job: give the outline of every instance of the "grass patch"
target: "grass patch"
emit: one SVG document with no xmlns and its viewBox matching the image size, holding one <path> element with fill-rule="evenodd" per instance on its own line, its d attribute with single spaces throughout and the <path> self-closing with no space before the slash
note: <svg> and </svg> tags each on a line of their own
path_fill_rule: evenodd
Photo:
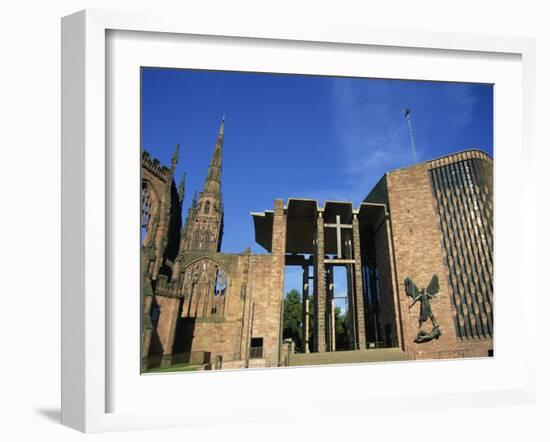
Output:
<svg viewBox="0 0 550 442">
<path fill-rule="evenodd" d="M 201 366 L 199 365 L 181 364 L 177 364 L 169 367 L 157 367 L 149 369 L 146 370 L 145 373 L 159 373 L 172 372 L 193 371 L 197 371 Z"/>
</svg>

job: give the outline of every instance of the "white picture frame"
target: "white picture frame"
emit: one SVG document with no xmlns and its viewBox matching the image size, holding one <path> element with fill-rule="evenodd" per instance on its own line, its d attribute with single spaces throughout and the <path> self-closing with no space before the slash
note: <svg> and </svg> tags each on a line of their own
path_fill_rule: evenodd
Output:
<svg viewBox="0 0 550 442">
<path fill-rule="evenodd" d="M 231 37 L 291 42 L 334 43 L 342 45 L 365 45 L 385 48 L 424 49 L 476 53 L 480 58 L 485 54 L 508 54 L 521 57 L 521 146 L 518 150 L 524 170 L 529 170 L 535 159 L 534 131 L 535 83 L 535 48 L 533 39 L 408 31 L 397 32 L 322 24 L 299 27 L 281 23 L 270 25 L 243 21 L 223 23 L 188 17 L 155 16 L 150 14 L 87 10 L 63 18 L 62 25 L 62 350 L 62 423 L 85 432 L 196 425 L 205 425 L 209 421 L 203 417 L 206 410 L 200 403 L 192 414 L 159 406 L 154 412 L 136 411 L 109 411 L 108 397 L 111 387 L 108 374 L 109 358 L 108 328 L 110 311 L 107 297 L 110 231 L 107 227 L 109 216 L 107 133 L 106 34 L 110 31 L 135 31 L 179 35 Z M 361 414 L 393 410 L 405 410 L 413 404 L 418 409 L 432 410 L 435 397 L 439 408 L 468 407 L 473 399 L 487 406 L 502 403 L 533 403 L 535 395 L 534 345 L 536 325 L 533 320 L 522 324 L 522 333 L 526 340 L 521 379 L 497 389 L 464 391 L 460 393 L 429 394 L 381 397 L 375 404 L 366 396 L 346 397 L 341 400 L 338 413 Z M 527 185 L 521 188 L 521 242 L 520 295 L 517 302 L 523 312 L 536 303 L 535 280 L 526 276 L 528 267 L 535 254 L 535 194 Z M 308 415 L 275 406 L 260 408 L 234 397 L 234 406 L 241 410 L 241 420 L 221 411 L 218 417 L 224 422 L 274 420 Z M 317 416 L 322 415 L 326 399 L 312 398 L 312 404 Z M 235 373 L 216 373 L 216 383 L 223 386 L 223 377 L 236 380 Z M 259 382 L 263 379 L 255 371 L 245 374 Z"/>
</svg>

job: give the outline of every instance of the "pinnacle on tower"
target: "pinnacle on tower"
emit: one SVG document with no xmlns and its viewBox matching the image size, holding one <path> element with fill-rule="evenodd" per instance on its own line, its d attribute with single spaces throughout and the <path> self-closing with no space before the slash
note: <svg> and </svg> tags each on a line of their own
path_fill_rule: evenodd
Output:
<svg viewBox="0 0 550 442">
<path fill-rule="evenodd" d="M 180 145 L 178 144 L 176 144 L 176 147 L 172 156 L 172 166 L 174 166 L 177 164 L 179 157 L 179 151 Z"/>
<path fill-rule="evenodd" d="M 212 156 L 204 186 L 203 193 L 206 193 L 219 195 L 221 192 L 221 178 L 222 156 L 224 134 L 225 114 L 222 119 L 218 134 L 215 148 Z"/>
<path fill-rule="evenodd" d="M 171 163 L 170 171 L 171 177 L 173 177 L 175 172 L 176 167 L 179 159 L 179 150 L 180 146 L 181 145 L 177 144 L 176 145 L 174 152 L 172 156 Z"/>
<path fill-rule="evenodd" d="M 180 203 L 182 203 L 184 199 L 185 193 L 185 186 L 186 172 L 183 172 L 179 185 L 178 189 L 178 193 L 180 201 Z"/>
</svg>

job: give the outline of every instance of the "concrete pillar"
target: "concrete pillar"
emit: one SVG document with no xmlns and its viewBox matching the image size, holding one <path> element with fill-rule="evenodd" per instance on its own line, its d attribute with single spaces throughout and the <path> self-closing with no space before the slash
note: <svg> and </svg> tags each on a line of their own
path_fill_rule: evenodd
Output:
<svg viewBox="0 0 550 442">
<path fill-rule="evenodd" d="M 310 306 L 309 299 L 306 299 L 304 304 L 305 316 L 304 332 L 305 336 L 305 344 L 304 351 L 305 353 L 309 353 L 309 311 Z"/>
<path fill-rule="evenodd" d="M 336 345 L 335 316 L 335 301 L 332 297 L 331 302 L 331 351 L 335 351 L 336 349 Z"/>
<path fill-rule="evenodd" d="M 357 323 L 357 340 L 360 350 L 366 349 L 365 311 L 364 306 L 362 268 L 359 223 L 356 213 L 354 214 L 352 223 L 353 229 L 353 245 L 355 265 L 354 263 L 355 288 Z"/>
<path fill-rule="evenodd" d="M 403 319 L 401 313 L 399 294 L 398 288 L 399 284 L 397 280 L 397 270 L 395 264 L 395 252 L 393 246 L 393 233 L 390 222 L 389 215 L 386 218 L 386 233 L 389 267 L 391 270 L 392 275 L 390 288 L 394 303 L 395 324 L 398 347 L 405 351 L 404 332 L 402 328 L 402 323 Z M 377 254 L 377 260 L 378 258 L 378 252 Z"/>
<path fill-rule="evenodd" d="M 303 269 L 303 273 L 302 296 L 302 353 L 309 353 L 308 344 L 309 337 L 308 334 L 309 333 L 308 326 L 308 313 L 307 308 L 309 288 L 309 266 L 304 264 Z"/>
<path fill-rule="evenodd" d="M 334 298 L 334 267 L 331 265 L 326 268 L 326 272 L 327 280 L 326 278 L 327 292 L 327 320 L 328 318 L 327 327 L 328 330 L 327 335 L 327 351 L 335 351 L 335 335 Z"/>
<path fill-rule="evenodd" d="M 357 317 L 356 310 L 355 287 L 355 282 L 353 274 L 353 264 L 346 264 L 345 267 L 346 271 L 347 289 L 348 311 L 348 326 L 349 348 L 351 350 L 356 350 L 358 346 L 357 343 Z"/>
<path fill-rule="evenodd" d="M 324 227 L 324 221 L 322 217 L 322 213 L 319 213 L 317 218 L 316 241 L 316 258 L 315 262 L 316 266 L 316 293 L 317 297 L 316 308 L 317 331 L 316 335 L 317 339 L 317 352 L 326 352 L 326 290 L 325 267 Z"/>
</svg>

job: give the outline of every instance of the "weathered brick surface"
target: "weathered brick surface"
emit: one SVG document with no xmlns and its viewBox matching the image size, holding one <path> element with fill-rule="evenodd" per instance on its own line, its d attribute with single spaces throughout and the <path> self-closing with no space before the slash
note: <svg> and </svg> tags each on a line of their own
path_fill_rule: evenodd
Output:
<svg viewBox="0 0 550 442">
<path fill-rule="evenodd" d="M 355 296 L 357 308 L 357 318 L 358 334 L 357 339 L 358 343 L 358 347 L 361 351 L 366 348 L 365 314 L 363 295 L 363 282 L 361 266 L 355 263 L 353 267 L 355 282 Z M 355 217 L 354 215 L 352 224 L 353 226 L 353 248 L 355 251 L 355 259 L 360 262 L 360 249 L 361 251 L 359 228 L 359 223 L 356 215 Z"/>
<path fill-rule="evenodd" d="M 213 360 L 218 354 L 223 357 L 224 367 L 237 366 L 241 363 L 226 366 L 227 361 L 246 360 L 252 338 L 262 338 L 263 342 L 265 363 L 271 366 L 277 366 L 279 362 L 279 349 L 281 310 L 283 291 L 284 265 L 284 213 L 281 205 L 278 211 L 274 225 L 274 238 L 282 238 L 278 243 L 274 240 L 274 249 L 279 252 L 269 255 L 255 255 L 247 253 L 241 255 L 219 254 L 210 255 L 217 261 L 223 263 L 230 277 L 230 282 L 226 296 L 226 305 L 223 317 L 209 320 L 202 318 L 196 320 L 192 345 L 192 351 L 211 351 Z"/>
<path fill-rule="evenodd" d="M 250 310 L 251 328 L 252 332 L 250 338 L 263 338 L 264 356 L 269 362 L 270 366 L 277 366 L 279 362 L 279 347 L 281 319 L 281 306 L 283 293 L 282 280 L 284 276 L 284 263 L 282 273 L 280 267 L 280 261 L 275 261 L 273 256 L 265 255 L 253 255 L 251 258 L 249 290 L 250 290 L 252 308 Z"/>
<path fill-rule="evenodd" d="M 276 344 L 278 357 L 280 361 L 280 346 L 282 339 L 282 324 L 284 273 L 285 267 L 286 229 L 286 215 L 284 209 L 284 204 L 282 200 L 276 200 L 274 209 L 272 250 L 271 275 L 269 283 L 271 290 L 268 303 L 268 311 L 275 315 L 275 309 L 278 308 L 278 315 L 274 316 L 270 315 L 266 318 L 267 322 L 267 327 L 277 332 L 277 343 L 270 339 L 266 348 L 266 355 L 270 360 L 274 360 L 271 346 Z"/>
<path fill-rule="evenodd" d="M 425 165 L 421 164 L 416 166 L 389 173 L 387 177 L 392 226 L 397 266 L 396 270 L 399 301 L 402 314 L 403 342 L 406 353 L 434 352 L 445 351 L 456 347 L 456 343 L 449 290 L 445 277 L 446 273 L 442 260 L 443 256 L 440 244 L 441 237 Z M 420 303 L 409 309 L 411 299 L 405 294 L 404 279 L 410 276 L 419 288 L 427 286 L 434 274 L 439 275 L 440 289 L 438 296 L 431 302 L 432 310 L 440 325 L 442 336 L 437 340 L 420 344 L 413 342 L 419 330 L 418 322 Z M 430 332 L 431 324 L 429 320 L 423 325 Z"/>
<path fill-rule="evenodd" d="M 179 304 L 179 299 L 162 297 L 160 296 L 155 299 L 160 311 L 158 323 L 157 332 L 162 350 L 162 357 L 170 357 L 172 353 L 176 326 L 178 318 L 177 316 Z M 169 362 L 166 362 L 169 366 Z"/>
<path fill-rule="evenodd" d="M 457 338 L 455 329 L 451 299 L 452 293 L 447 281 L 447 271 L 440 227 L 426 165 L 425 163 L 388 173 L 387 181 L 396 266 L 397 296 L 401 313 L 401 323 L 403 339 L 402 348 L 411 356 L 417 358 L 446 358 L 466 356 L 486 356 L 492 345 L 492 339 L 465 342 Z M 440 290 L 438 296 L 431 301 L 432 310 L 441 328 L 442 335 L 439 339 L 417 344 L 413 342 L 419 329 L 418 322 L 420 303 L 409 309 L 411 299 L 405 295 L 404 279 L 410 276 L 420 289 L 428 284 L 433 274 L 439 276 Z M 422 327 L 427 331 L 431 331 L 431 323 L 429 319 Z"/>
</svg>

